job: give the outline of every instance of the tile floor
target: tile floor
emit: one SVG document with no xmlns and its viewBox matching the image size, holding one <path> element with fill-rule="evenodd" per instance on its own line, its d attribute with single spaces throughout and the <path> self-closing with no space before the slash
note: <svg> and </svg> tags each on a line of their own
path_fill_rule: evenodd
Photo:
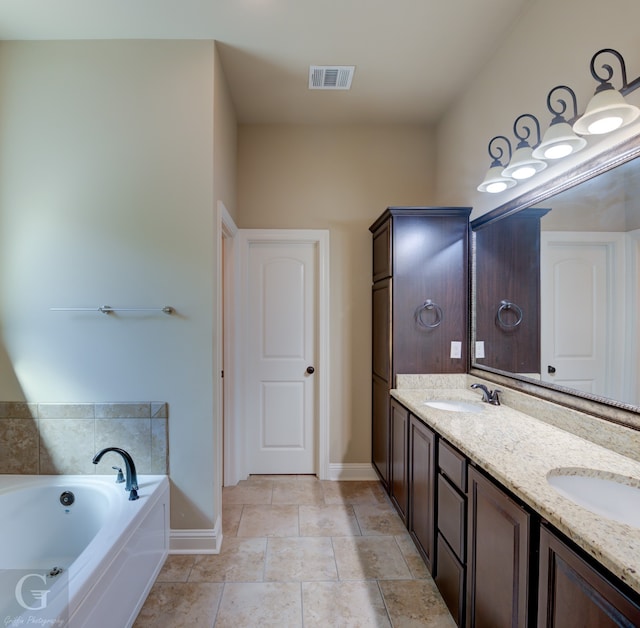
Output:
<svg viewBox="0 0 640 628">
<path fill-rule="evenodd" d="M 409 535 L 378 482 L 342 482 L 320 481 L 310 476 L 254 476 L 223 491 L 223 544 L 219 555 L 169 555 L 133 628 L 159 627 L 164 628 L 254 628 L 270 626 L 281 628 L 387 627 L 402 628 L 456 628 L 454 623 Z"/>
</svg>

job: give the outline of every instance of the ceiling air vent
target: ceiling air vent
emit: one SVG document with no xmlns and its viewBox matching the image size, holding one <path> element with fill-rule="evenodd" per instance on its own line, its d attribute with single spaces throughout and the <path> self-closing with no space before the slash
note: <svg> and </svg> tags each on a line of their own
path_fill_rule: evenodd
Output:
<svg viewBox="0 0 640 628">
<path fill-rule="evenodd" d="M 340 90 L 346 90 L 350 89 L 353 76 L 355 70 L 355 66 L 310 66 L 309 73 L 309 89 Z"/>
</svg>

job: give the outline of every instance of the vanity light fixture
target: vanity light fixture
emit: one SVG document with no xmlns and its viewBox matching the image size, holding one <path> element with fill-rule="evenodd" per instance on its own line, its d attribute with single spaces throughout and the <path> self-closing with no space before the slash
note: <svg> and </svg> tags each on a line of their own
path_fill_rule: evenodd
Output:
<svg viewBox="0 0 640 628">
<path fill-rule="evenodd" d="M 511 160 L 512 152 L 511 145 L 508 139 L 504 136 L 499 135 L 492 138 L 488 145 L 488 152 L 493 161 L 483 181 L 477 188 L 479 192 L 497 193 L 501 192 L 516 185 L 516 180 L 512 178 L 504 176 L 503 172 L 505 165 L 501 161 L 505 153 L 504 149 L 498 144 L 497 140 L 503 140 L 508 149 L 509 159 L 507 163 Z"/>
<path fill-rule="evenodd" d="M 615 50 L 606 48 L 595 53 L 591 60 L 590 66 L 592 75 L 599 83 L 594 95 L 589 102 L 583 115 L 573 124 L 573 130 L 580 135 L 605 134 L 628 125 L 640 116 L 640 109 L 626 101 L 624 96 L 640 86 L 640 76 L 630 83 L 627 81 L 626 66 L 622 55 Z M 604 76 L 600 76 L 596 70 L 596 59 L 603 54 L 613 55 L 620 63 L 622 79 L 622 87 L 619 91 L 614 88 L 611 82 L 614 74 L 613 68 L 608 64 L 603 64 Z"/>
<path fill-rule="evenodd" d="M 531 136 L 531 128 L 523 122 L 526 119 L 530 119 L 534 122 L 537 133 L 537 141 L 534 147 L 537 147 L 540 142 L 540 128 L 539 123 L 536 117 L 530 114 L 522 114 L 515 120 L 513 129 L 516 136 L 520 141 L 508 165 L 502 172 L 503 176 L 519 180 L 527 179 L 539 172 L 547 167 L 547 163 L 533 156 L 533 148 L 528 141 Z"/>
<path fill-rule="evenodd" d="M 547 97 L 547 107 L 554 116 L 538 147 L 533 150 L 532 154 L 534 158 L 552 160 L 559 159 L 580 151 L 587 145 L 586 139 L 577 135 L 565 117 L 568 105 L 565 99 L 559 96 L 555 102 L 557 108 L 554 108 L 553 95 L 557 92 L 564 91 L 570 96 L 573 107 L 573 119 L 578 117 L 576 96 L 574 91 L 567 86 L 559 85 L 551 90 Z"/>
</svg>

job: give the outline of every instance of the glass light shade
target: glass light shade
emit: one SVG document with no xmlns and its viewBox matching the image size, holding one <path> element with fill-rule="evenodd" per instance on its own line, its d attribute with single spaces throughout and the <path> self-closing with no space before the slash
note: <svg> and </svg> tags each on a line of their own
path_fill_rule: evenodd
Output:
<svg viewBox="0 0 640 628">
<path fill-rule="evenodd" d="M 503 177 L 513 178 L 517 180 L 521 180 L 529 178 L 548 167 L 545 161 L 534 158 L 532 154 L 533 150 L 530 146 L 525 146 L 516 149 L 508 166 L 502 172 Z"/>
<path fill-rule="evenodd" d="M 607 133 L 627 125 L 636 119 L 640 114 L 639 108 L 626 102 L 624 96 L 618 91 L 614 89 L 607 89 L 596 93 L 589 102 L 584 114 L 573 124 L 573 130 L 580 135 L 601 134 Z"/>
<path fill-rule="evenodd" d="M 502 165 L 492 166 L 489 170 L 484 180 L 477 188 L 479 192 L 497 193 L 501 192 L 516 185 L 517 182 L 513 178 L 504 177 L 502 173 L 503 169 Z"/>
<path fill-rule="evenodd" d="M 549 127 L 545 133 L 539 146 L 532 151 L 532 156 L 537 159 L 545 159 L 550 160 L 559 159 L 573 153 L 575 153 L 583 149 L 587 143 L 586 139 L 578 136 L 574 133 L 572 127 L 566 122 L 557 122 Z"/>
</svg>

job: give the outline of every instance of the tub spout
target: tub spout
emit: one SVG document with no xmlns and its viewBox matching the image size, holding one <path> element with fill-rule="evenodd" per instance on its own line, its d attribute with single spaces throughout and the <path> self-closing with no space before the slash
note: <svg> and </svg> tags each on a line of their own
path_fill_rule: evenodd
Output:
<svg viewBox="0 0 640 628">
<path fill-rule="evenodd" d="M 120 448 L 114 447 L 107 447 L 98 452 L 94 457 L 92 462 L 97 465 L 105 453 L 110 452 L 118 453 L 123 459 L 126 471 L 126 481 L 125 490 L 129 491 L 129 500 L 134 500 L 138 499 L 138 487 L 136 467 L 130 454 L 126 451 Z"/>
</svg>

